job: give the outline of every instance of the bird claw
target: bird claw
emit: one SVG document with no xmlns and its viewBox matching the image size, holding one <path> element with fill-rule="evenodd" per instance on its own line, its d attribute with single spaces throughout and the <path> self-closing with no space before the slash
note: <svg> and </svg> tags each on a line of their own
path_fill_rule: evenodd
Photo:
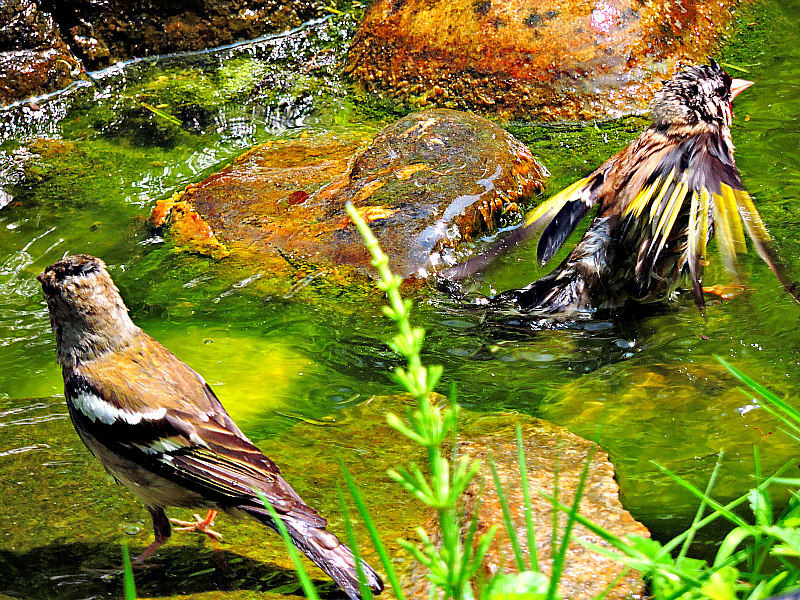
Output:
<svg viewBox="0 0 800 600">
<path fill-rule="evenodd" d="M 223 536 L 219 533 L 209 528 L 214 525 L 214 520 L 217 511 L 210 509 L 208 514 L 205 518 L 201 518 L 198 514 L 194 514 L 196 521 L 182 521 L 175 519 L 170 519 L 171 524 L 179 526 L 174 529 L 178 531 L 196 532 L 205 534 L 218 541 L 223 541 Z"/>
</svg>

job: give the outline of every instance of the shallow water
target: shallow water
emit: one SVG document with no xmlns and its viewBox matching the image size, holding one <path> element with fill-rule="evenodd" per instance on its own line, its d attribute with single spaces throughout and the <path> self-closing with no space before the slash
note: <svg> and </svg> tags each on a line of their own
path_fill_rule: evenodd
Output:
<svg viewBox="0 0 800 600">
<path fill-rule="evenodd" d="M 372 396 L 397 391 L 386 375 L 398 362 L 382 341 L 391 333 L 377 305 L 332 298 L 313 303 L 255 294 L 253 281 L 221 278 L 210 261 L 173 252 L 144 222 L 155 202 L 215 171 L 253 144 L 282 137 L 357 127 L 375 129 L 394 120 L 404 107 L 364 102 L 339 78 L 337 65 L 354 25 L 348 16 L 308 25 L 295 32 L 220 51 L 137 62 L 94 75 L 93 83 L 32 105 L 23 103 L 0 112 L 0 221 L 0 494 L 6 508 L 0 515 L 0 591 L 25 596 L 82 598 L 117 595 L 117 587 L 83 571 L 117 565 L 121 535 L 137 549 L 149 543 L 151 532 L 142 507 L 108 480 L 80 444 L 66 415 L 53 341 L 36 274 L 65 253 L 88 252 L 102 257 L 109 265 L 136 322 L 207 378 L 234 418 L 255 442 L 281 453 L 273 456 L 302 496 L 339 522 L 335 505 L 336 453 L 360 465 L 359 483 L 379 486 L 381 520 L 391 534 L 394 515 L 411 509 L 397 501 L 382 473 L 402 455 L 380 451 L 381 441 L 363 434 L 383 420 L 384 411 L 364 402 Z M 657 469 L 654 461 L 703 486 L 721 450 L 725 453 L 716 492 L 721 499 L 733 498 L 753 485 L 753 444 L 759 444 L 764 473 L 800 456 L 800 451 L 715 361 L 718 354 L 795 403 L 799 394 L 800 348 L 797 332 L 800 310 L 756 257 L 743 261 L 750 274 L 746 294 L 698 312 L 689 298 L 604 319 L 540 329 L 523 320 L 464 310 L 431 291 L 419 303 L 414 319 L 428 330 L 425 360 L 445 365 L 444 393 L 456 382 L 460 401 L 474 411 L 514 410 L 542 417 L 598 441 L 615 463 L 625 506 L 657 534 L 666 536 L 691 520 L 696 503 Z M 791 268 L 800 274 L 800 150 L 800 9 L 795 2 L 773 7 L 765 49 L 742 57 L 729 48 L 729 59 L 758 83 L 737 100 L 734 138 L 742 174 Z M 219 558 L 187 538 L 172 543 L 162 556 L 168 572 L 143 578 L 143 592 L 167 595 L 225 589 L 292 591 L 292 575 L 269 567 L 278 544 L 253 524 L 227 526 L 226 577 L 205 583 L 202 576 Z M 509 126 L 552 171 L 551 192 L 585 174 L 640 133 L 644 119 L 575 127 Z M 530 247 L 505 258 L 476 288 L 484 292 L 527 283 L 538 274 Z M 171 84 L 196 101 L 173 123 L 153 101 Z M 725 280 L 712 266 L 709 279 Z"/>
</svg>

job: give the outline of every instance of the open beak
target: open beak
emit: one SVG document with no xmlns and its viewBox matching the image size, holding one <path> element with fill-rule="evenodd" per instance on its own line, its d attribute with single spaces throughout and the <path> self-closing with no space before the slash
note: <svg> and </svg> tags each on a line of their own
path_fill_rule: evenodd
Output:
<svg viewBox="0 0 800 600">
<path fill-rule="evenodd" d="M 741 79 L 732 79 L 731 86 L 731 101 L 736 98 L 739 94 L 752 85 L 755 82 Z"/>
</svg>

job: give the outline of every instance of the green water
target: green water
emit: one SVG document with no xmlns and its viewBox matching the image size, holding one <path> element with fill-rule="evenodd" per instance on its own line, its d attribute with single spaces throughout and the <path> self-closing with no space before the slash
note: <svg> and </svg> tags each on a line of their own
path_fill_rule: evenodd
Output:
<svg viewBox="0 0 800 600">
<path fill-rule="evenodd" d="M 258 294 L 251 280 L 224 277 L 210 261 L 174 252 L 145 222 L 155 202 L 216 171 L 253 144 L 282 137 L 355 127 L 380 128 L 407 109 L 360 98 L 340 77 L 337 64 L 353 31 L 353 20 L 345 16 L 260 42 L 216 52 L 137 63 L 96 76 L 93 84 L 33 105 L 22 104 L 0 112 L 0 205 L 0 263 L 0 542 L 0 592 L 28 597 L 117 597 L 118 584 L 84 572 L 117 565 L 122 536 L 138 551 L 153 535 L 141 505 L 104 475 L 80 443 L 67 418 L 46 310 L 35 276 L 64 253 L 89 252 L 107 261 L 136 322 L 207 378 L 239 425 L 283 467 L 288 480 L 341 530 L 335 496 L 337 454 L 356 467 L 358 483 L 374 492 L 374 509 L 389 539 L 415 509 L 386 482 L 385 469 L 405 455 L 399 442 L 381 427 L 386 404 L 365 402 L 374 395 L 397 391 L 386 375 L 398 362 L 382 342 L 390 332 L 376 304 L 324 297 L 315 302 Z M 615 463 L 625 506 L 658 535 L 669 535 L 690 520 L 696 503 L 654 467 L 653 460 L 702 485 L 721 451 L 726 452 L 716 491 L 720 499 L 732 498 L 752 485 L 753 444 L 759 444 L 765 473 L 800 455 L 800 451 L 716 363 L 717 353 L 794 403 L 800 393 L 800 310 L 756 257 L 743 260 L 750 275 L 746 294 L 698 312 L 689 298 L 617 318 L 536 331 L 527 323 L 466 311 L 433 292 L 422 295 L 414 318 L 429 331 L 425 360 L 445 365 L 444 392 L 456 381 L 461 402 L 473 411 L 519 411 L 548 419 L 599 442 Z M 766 36 L 761 49 L 730 47 L 725 53 L 758 84 L 737 100 L 734 136 L 743 177 L 794 273 L 800 273 L 800 208 L 800 7 L 794 2 L 770 7 L 767 21 L 743 26 Z M 216 554 L 191 537 L 175 539 L 161 555 L 165 571 L 140 577 L 141 593 L 163 596 L 227 590 L 292 592 L 298 587 L 273 537 L 253 524 L 227 522 L 219 526 L 231 544 Z M 634 118 L 583 127 L 508 126 L 552 171 L 551 192 L 585 174 L 636 136 L 647 122 Z M 538 275 L 532 249 L 525 248 L 506 258 L 475 287 L 485 291 L 525 284 Z M 712 266 L 709 278 L 724 279 Z"/>
</svg>

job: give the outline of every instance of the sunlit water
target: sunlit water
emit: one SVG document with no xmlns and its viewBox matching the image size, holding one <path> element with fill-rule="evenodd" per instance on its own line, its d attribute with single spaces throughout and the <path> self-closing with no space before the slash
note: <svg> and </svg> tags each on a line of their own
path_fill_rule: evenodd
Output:
<svg viewBox="0 0 800 600">
<path fill-rule="evenodd" d="M 116 587 L 83 573 L 82 567 L 105 568 L 117 564 L 119 537 L 129 533 L 132 546 L 149 544 L 151 529 L 139 504 L 109 482 L 79 442 L 67 418 L 46 310 L 35 275 L 66 253 L 87 252 L 106 259 L 137 323 L 207 378 L 237 422 L 258 443 L 283 449 L 276 458 L 300 493 L 335 516 L 336 455 L 371 456 L 383 442 L 361 434 L 383 420 L 383 411 L 362 404 L 373 395 L 397 391 L 386 375 L 398 362 L 382 341 L 391 333 L 377 307 L 334 300 L 311 303 L 253 295 L 246 282 L 218 281 L 205 260 L 176 254 L 144 224 L 155 202 L 212 173 L 253 144 L 279 137 L 350 127 L 378 128 L 397 116 L 364 109 L 337 73 L 353 24 L 347 17 L 310 24 L 298 31 L 214 52 L 136 62 L 93 74 L 93 82 L 33 104 L 23 103 L 0 112 L 0 263 L 0 493 L 5 509 L 0 515 L 0 592 L 79 598 L 116 595 Z M 666 305 L 541 329 L 522 319 L 467 310 L 432 292 L 421 299 L 414 318 L 428 330 L 425 360 L 445 365 L 444 393 L 455 381 L 462 404 L 477 411 L 518 411 L 551 420 L 600 443 L 616 466 L 625 506 L 659 535 L 668 535 L 691 519 L 696 502 L 659 471 L 654 461 L 703 486 L 721 451 L 725 458 L 715 491 L 722 500 L 737 496 L 753 484 L 753 447 L 759 446 L 763 472 L 769 473 L 800 453 L 750 396 L 740 390 L 713 357 L 722 356 L 792 402 L 799 396 L 800 308 L 783 292 L 765 266 L 750 256 L 744 261 L 750 276 L 746 293 L 731 301 L 711 304 L 703 316 L 686 296 Z M 737 163 L 789 265 L 800 274 L 798 221 L 800 188 L 800 9 L 786 5 L 773 9 L 790 25 L 773 36 L 774 43 L 745 67 L 757 84 L 736 101 Z M 190 593 L 220 588 L 293 591 L 294 579 L 258 566 L 272 555 L 252 548 L 258 526 L 229 526 L 225 535 L 247 547 L 231 546 L 229 579 L 199 583 L 211 559 L 189 540 L 174 543 L 165 556 L 169 571 L 143 588 L 158 594 Z M 528 144 L 554 174 L 552 190 L 584 175 L 638 134 L 645 122 L 639 119 L 582 128 L 548 128 L 516 123 L 511 129 Z M 180 129 L 165 127 L 157 114 L 114 120 L 137 81 L 171 76 L 183 69 L 196 70 L 219 97 L 216 110 L 182 115 Z M 476 288 L 485 292 L 525 284 L 538 275 L 532 249 L 525 248 L 504 259 Z M 387 452 L 362 475 L 362 482 L 384 481 L 383 471 L 404 456 Z M 64 140 L 45 160 L 27 162 L 30 140 Z M 254 80 L 248 97 L 226 96 L 238 76 Z M 397 506 L 392 492 L 376 500 L 387 524 Z M 229 60 L 245 66 L 232 74 L 224 69 Z"/>
</svg>

